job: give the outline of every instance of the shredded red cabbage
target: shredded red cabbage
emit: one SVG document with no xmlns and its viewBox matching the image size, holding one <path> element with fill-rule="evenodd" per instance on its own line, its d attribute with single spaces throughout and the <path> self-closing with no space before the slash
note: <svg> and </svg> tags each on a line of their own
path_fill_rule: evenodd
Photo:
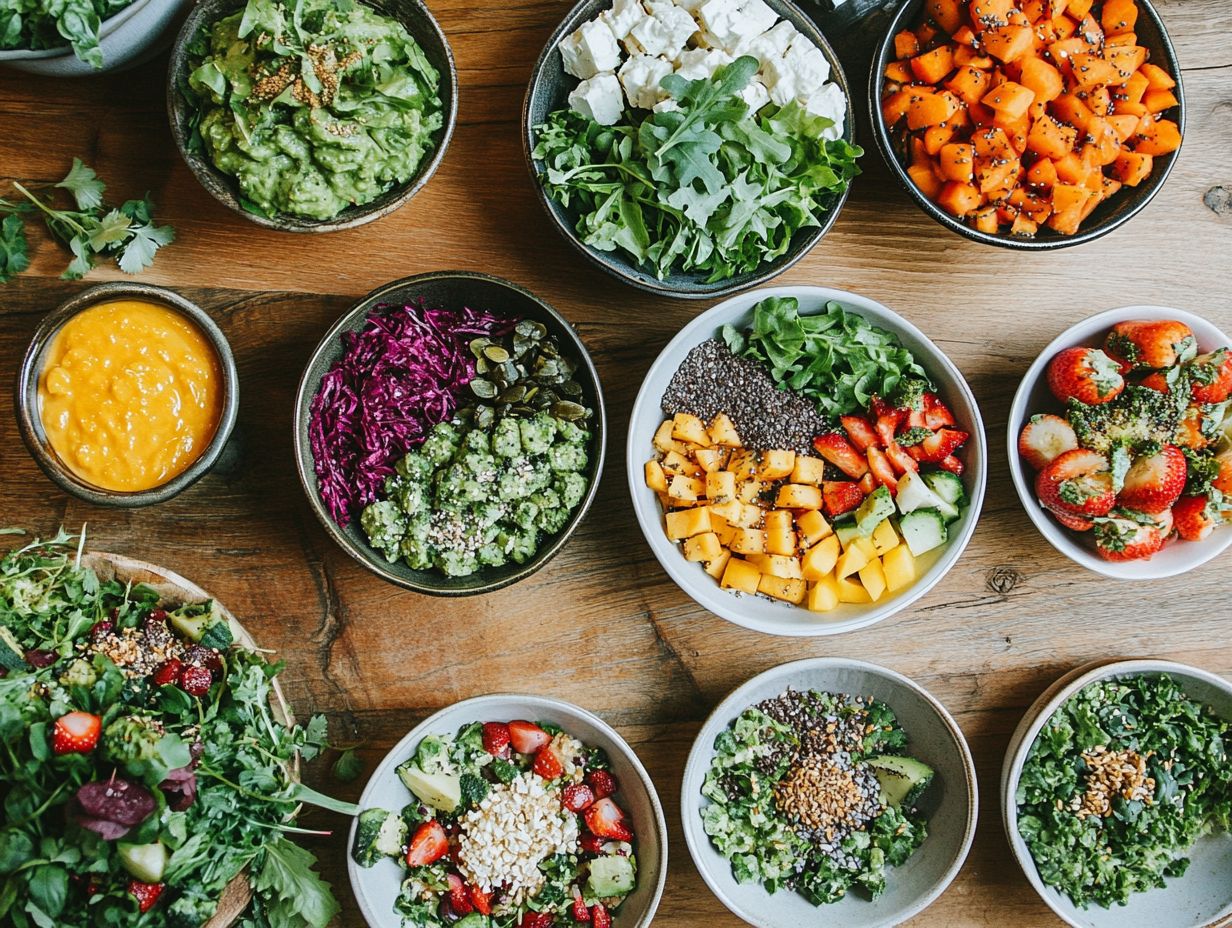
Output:
<svg viewBox="0 0 1232 928">
<path fill-rule="evenodd" d="M 468 347 L 473 337 L 506 335 L 518 321 L 467 308 L 458 311 L 427 308 L 421 299 L 417 305 L 375 307 L 360 331 L 343 333 L 344 354 L 324 376 L 310 409 L 309 438 L 320 495 L 334 520 L 343 526 L 363 507 L 377 499 L 397 460 L 424 441 L 434 425 L 451 418 L 458 407 L 460 390 L 475 376 L 475 359 Z"/>
</svg>

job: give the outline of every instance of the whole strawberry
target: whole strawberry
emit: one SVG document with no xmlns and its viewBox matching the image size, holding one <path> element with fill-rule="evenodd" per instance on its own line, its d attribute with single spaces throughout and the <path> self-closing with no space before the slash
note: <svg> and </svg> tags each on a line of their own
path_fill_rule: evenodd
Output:
<svg viewBox="0 0 1232 928">
<path fill-rule="evenodd" d="M 1036 480 L 1036 491 L 1041 504 L 1051 511 L 1089 519 L 1106 515 L 1117 502 L 1108 459 L 1099 453 L 1084 449 L 1075 449 L 1061 454 L 1038 474 Z"/>
<path fill-rule="evenodd" d="M 1196 341 L 1192 331 L 1185 323 L 1175 320 L 1124 321 L 1115 325 L 1106 337 L 1105 350 L 1109 356 L 1119 363 L 1124 371 L 1139 369 L 1165 369 L 1190 359 L 1196 352 Z"/>
<path fill-rule="evenodd" d="M 77 711 L 69 713 L 56 720 L 53 727 L 51 741 L 53 753 L 60 755 L 75 753 L 85 754 L 93 751 L 99 742 L 102 726 L 100 717 L 90 713 Z"/>
<path fill-rule="evenodd" d="M 1169 444 L 1163 446 L 1158 453 L 1138 457 L 1126 473 L 1124 484 L 1118 497 L 1118 504 L 1124 507 L 1149 514 L 1160 513 L 1170 508 L 1178 500 L 1186 485 L 1188 465 L 1185 455 L 1178 447 Z"/>
<path fill-rule="evenodd" d="M 1101 350 L 1088 348 L 1071 348 L 1062 351 L 1053 359 L 1048 368 L 1048 383 L 1053 395 L 1063 404 L 1074 398 L 1087 405 L 1097 405 L 1111 401 L 1123 392 L 1125 384 L 1119 365 Z"/>
</svg>

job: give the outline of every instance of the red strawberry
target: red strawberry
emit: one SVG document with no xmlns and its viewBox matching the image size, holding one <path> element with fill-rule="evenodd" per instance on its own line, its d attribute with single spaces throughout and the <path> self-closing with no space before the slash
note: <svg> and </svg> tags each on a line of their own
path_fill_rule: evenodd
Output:
<svg viewBox="0 0 1232 928">
<path fill-rule="evenodd" d="M 1207 425 L 1207 414 L 1202 406 L 1195 404 L 1190 404 L 1185 411 L 1178 426 L 1175 441 L 1177 445 L 1195 450 L 1203 450 L 1211 444 L 1212 438 L 1206 429 Z"/>
<path fill-rule="evenodd" d="M 1171 387 L 1168 382 L 1167 377 L 1163 372 L 1154 372 L 1145 377 L 1139 385 L 1166 394 L 1171 393 Z"/>
<path fill-rule="evenodd" d="M 448 886 L 448 895 L 449 903 L 455 913 L 461 917 L 471 913 L 474 908 L 469 891 L 460 875 L 451 872 L 446 875 Z"/>
<path fill-rule="evenodd" d="M 584 834 L 579 838 L 579 842 L 582 852 L 596 856 L 602 853 L 602 847 L 606 840 L 594 834 Z"/>
<path fill-rule="evenodd" d="M 855 509 L 862 503 L 865 495 L 860 486 L 852 482 L 831 482 L 827 481 L 822 483 L 822 490 L 826 511 L 833 517 Z"/>
<path fill-rule="evenodd" d="M 521 754 L 533 754 L 552 740 L 550 735 L 540 727 L 528 721 L 522 720 L 512 720 L 508 725 L 513 750 Z"/>
<path fill-rule="evenodd" d="M 223 669 L 222 658 L 217 650 L 197 644 L 192 644 L 184 651 L 183 658 L 186 663 L 203 667 L 215 674 L 221 673 Z"/>
<path fill-rule="evenodd" d="M 506 759 L 511 758 L 511 735 L 509 725 L 498 722 L 488 722 L 483 725 L 482 732 L 482 743 L 485 751 L 499 758 Z"/>
<path fill-rule="evenodd" d="M 968 433 L 953 429 L 943 428 L 927 438 L 918 446 L 920 451 L 920 460 L 932 463 L 940 462 L 951 455 L 965 444 L 969 437 Z"/>
<path fill-rule="evenodd" d="M 813 446 L 819 454 L 853 480 L 858 480 L 868 472 L 868 467 L 859 451 L 852 447 L 850 442 L 836 431 L 825 435 L 819 435 L 813 439 Z"/>
<path fill-rule="evenodd" d="M 951 411 L 939 397 L 932 393 L 925 393 L 923 398 L 924 402 L 924 423 L 927 428 L 935 431 L 943 428 L 956 426 L 956 421 Z"/>
<path fill-rule="evenodd" d="M 562 775 L 564 771 L 563 764 L 553 748 L 549 745 L 542 748 L 536 753 L 532 767 L 532 771 L 545 779 L 554 779 Z"/>
<path fill-rule="evenodd" d="M 1109 561 L 1118 562 L 1149 558 L 1162 549 L 1166 538 L 1165 534 L 1155 524 L 1141 524 L 1130 519 L 1114 518 L 1097 523 L 1094 532 L 1097 549 L 1100 556 Z"/>
<path fill-rule="evenodd" d="M 90 635 L 93 642 L 97 643 L 103 640 L 109 636 L 114 632 L 114 622 L 107 620 L 101 620 L 96 622 L 91 626 Z"/>
<path fill-rule="evenodd" d="M 53 752 L 57 755 L 75 753 L 86 754 L 92 752 L 97 745 L 101 734 L 101 717 L 90 713 L 78 711 L 61 716 L 54 724 L 51 741 Z"/>
<path fill-rule="evenodd" d="M 486 892 L 476 886 L 472 885 L 468 887 L 468 891 L 474 910 L 484 915 L 490 915 L 492 910 L 491 899 L 491 894 Z"/>
<path fill-rule="evenodd" d="M 1110 331 L 1105 340 L 1105 350 L 1124 370 L 1148 368 L 1159 369 L 1169 368 L 1196 352 L 1196 342 L 1190 327 L 1179 321 L 1167 320 L 1163 321 L 1130 321 L 1119 323 Z"/>
<path fill-rule="evenodd" d="M 154 683 L 159 686 L 172 685 L 178 681 L 183 670 L 184 666 L 180 660 L 172 658 L 159 666 L 153 675 Z"/>
<path fill-rule="evenodd" d="M 880 440 L 879 444 L 884 447 L 894 443 L 895 436 L 906 415 L 904 410 L 892 409 L 879 416 L 875 424 L 875 430 Z"/>
<path fill-rule="evenodd" d="M 1209 497 L 1202 495 L 1181 497 L 1172 508 L 1172 512 L 1175 528 L 1180 538 L 1186 541 L 1201 541 L 1208 537 L 1219 523 L 1214 517 Z"/>
<path fill-rule="evenodd" d="M 583 900 L 580 892 L 575 885 L 574 890 L 574 899 L 571 908 L 571 916 L 575 922 L 589 922 L 591 917 L 590 912 Z"/>
<path fill-rule="evenodd" d="M 885 454 L 896 474 L 901 475 L 909 471 L 918 472 L 918 464 L 915 458 L 895 442 L 890 442 L 887 446 Z"/>
<path fill-rule="evenodd" d="M 915 428 L 928 428 L 928 422 L 925 409 L 923 407 L 918 410 L 912 409 L 908 410 L 906 418 L 903 424 L 903 429 L 907 430 Z"/>
<path fill-rule="evenodd" d="M 961 477 L 964 470 L 964 465 L 960 459 L 953 455 L 951 455 L 938 463 L 938 466 L 942 469 Z"/>
<path fill-rule="evenodd" d="M 191 696 L 202 697 L 207 694 L 213 682 L 213 676 L 208 668 L 197 666 L 188 666 L 183 669 L 178 682 L 179 687 Z"/>
<path fill-rule="evenodd" d="M 585 781 L 592 789 L 596 799 L 603 799 L 616 793 L 619 787 L 615 778 L 608 770 L 593 770 L 586 774 Z"/>
<path fill-rule="evenodd" d="M 1224 348 L 1217 351 L 1198 356 L 1188 365 L 1192 384 L 1193 401 L 1204 404 L 1212 404 L 1221 403 L 1232 394 L 1232 351 Z"/>
<path fill-rule="evenodd" d="M 1042 505 L 1051 510 L 1089 518 L 1107 515 L 1117 500 L 1107 457 L 1082 448 L 1063 453 L 1037 475 L 1036 491 Z"/>
<path fill-rule="evenodd" d="M 584 817 L 587 826 L 593 834 L 612 840 L 628 841 L 632 840 L 632 833 L 626 825 L 624 813 L 616 803 L 608 797 L 596 801 L 585 813 Z"/>
<path fill-rule="evenodd" d="M 1075 531 L 1084 532 L 1093 529 L 1095 524 L 1093 520 L 1067 513 L 1050 510 L 1051 515 L 1063 526 Z"/>
<path fill-rule="evenodd" d="M 1180 496 L 1186 484 L 1188 465 L 1184 453 L 1174 445 L 1166 445 L 1156 454 L 1137 458 L 1126 474 L 1124 484 L 1117 501 L 1124 507 L 1149 514 L 1163 512 L 1172 506 Z"/>
<path fill-rule="evenodd" d="M 164 890 L 165 884 L 161 883 L 147 883 L 132 879 L 127 885 L 127 892 L 136 899 L 140 913 L 147 913 L 156 903 Z"/>
<path fill-rule="evenodd" d="M 848 415 L 841 417 L 841 422 L 852 444 L 857 450 L 863 451 L 878 442 L 878 437 L 866 419 L 860 416 Z"/>
<path fill-rule="evenodd" d="M 444 857 L 448 850 L 448 839 L 444 827 L 437 820 L 429 820 L 418 827 L 410 842 L 406 857 L 407 866 L 413 867 L 430 865 Z"/>
<path fill-rule="evenodd" d="M 1037 471 L 1043 469 L 1062 453 L 1076 449 L 1078 442 L 1073 428 L 1067 420 L 1055 415 L 1043 414 L 1032 416 L 1020 434 L 1018 449 L 1021 456 Z"/>
<path fill-rule="evenodd" d="M 1062 351 L 1053 359 L 1048 369 L 1048 383 L 1053 394 L 1060 402 L 1065 403 L 1072 398 L 1090 405 L 1105 403 L 1113 399 L 1123 391 L 1125 383 L 1117 363 L 1100 350 L 1087 348 L 1070 348 Z"/>
<path fill-rule="evenodd" d="M 161 608 L 154 608 L 149 614 L 145 622 L 156 624 L 166 624 L 168 617 L 167 612 Z"/>
<path fill-rule="evenodd" d="M 879 448 L 871 447 L 866 451 L 869 468 L 879 484 L 886 487 L 892 496 L 897 493 L 897 477 L 886 455 Z"/>
<path fill-rule="evenodd" d="M 583 784 L 571 784 L 562 791 L 562 805 L 571 811 L 576 813 L 581 812 L 594 803 L 596 796 L 590 786 Z"/>
<path fill-rule="evenodd" d="M 1219 464 L 1219 470 L 1218 475 L 1212 479 L 1212 487 L 1227 495 L 1232 495 L 1232 449 L 1228 449 L 1215 455 L 1215 459 Z"/>
<path fill-rule="evenodd" d="M 523 914 L 520 924 L 522 928 L 553 928 L 555 921 L 554 915 L 549 912 L 531 912 L 529 911 Z"/>
<path fill-rule="evenodd" d="M 611 928 L 612 922 L 612 918 L 605 906 L 600 902 L 596 902 L 591 908 L 591 918 L 594 928 Z"/>
<path fill-rule="evenodd" d="M 870 495 L 877 489 L 878 483 L 874 476 L 871 472 L 864 475 L 856 485 L 864 497 Z"/>
</svg>

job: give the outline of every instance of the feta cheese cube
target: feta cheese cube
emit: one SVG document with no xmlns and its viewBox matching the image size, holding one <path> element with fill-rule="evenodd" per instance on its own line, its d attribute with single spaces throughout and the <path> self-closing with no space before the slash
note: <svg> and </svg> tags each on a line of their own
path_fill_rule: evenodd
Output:
<svg viewBox="0 0 1232 928">
<path fill-rule="evenodd" d="M 689 13 L 667 0 L 649 4 L 653 16 L 641 20 L 631 28 L 630 35 L 640 46 L 644 54 L 674 58 L 681 52 L 690 38 L 697 30 L 697 24 Z"/>
<path fill-rule="evenodd" d="M 769 30 L 778 20 L 778 14 L 763 0 L 746 0 L 741 4 L 739 30 L 742 40 L 746 41 Z"/>
<path fill-rule="evenodd" d="M 655 104 L 653 108 L 653 112 L 671 112 L 678 111 L 680 107 L 676 100 L 669 98 Z"/>
<path fill-rule="evenodd" d="M 828 140 L 835 140 L 841 137 L 843 133 L 847 104 L 847 100 L 840 87 L 833 83 L 827 83 L 807 97 L 804 104 L 809 113 L 831 119 L 835 125 L 822 131 L 822 137 Z"/>
<path fill-rule="evenodd" d="M 795 98 L 797 94 L 796 78 L 795 71 L 789 66 L 785 57 L 777 57 L 763 63 L 761 78 L 771 95 L 771 99 L 780 106 Z"/>
<path fill-rule="evenodd" d="M 830 66 L 824 54 L 813 42 L 803 35 L 798 35 L 792 42 L 784 56 L 787 66 L 794 74 L 798 93 L 802 96 L 807 96 L 821 88 L 829 78 Z"/>
<path fill-rule="evenodd" d="M 662 79 L 673 71 L 672 64 L 665 59 L 647 55 L 638 55 L 627 60 L 619 70 L 619 77 L 630 106 L 649 110 L 658 102 L 669 95 L 659 87 Z"/>
<path fill-rule="evenodd" d="M 740 0 L 705 0 L 696 12 L 702 25 L 712 38 L 715 47 L 726 48 L 734 48 L 740 37 L 735 27 L 740 13 Z"/>
<path fill-rule="evenodd" d="M 696 14 L 704 0 L 674 0 L 675 5 L 684 9 L 691 14 Z"/>
<path fill-rule="evenodd" d="M 710 78 L 718 68 L 732 62 L 733 58 L 724 51 L 712 49 L 690 49 L 682 52 L 677 59 L 678 63 L 676 74 L 688 80 L 698 80 Z"/>
<path fill-rule="evenodd" d="M 600 18 L 611 30 L 617 40 L 623 40 L 627 37 L 634 26 L 647 17 L 646 11 L 639 0 L 615 0 L 612 8 L 600 14 Z"/>
<path fill-rule="evenodd" d="M 760 80 L 754 79 L 739 92 L 739 96 L 747 103 L 752 114 L 756 113 L 771 100 L 770 94 L 765 85 Z"/>
<path fill-rule="evenodd" d="M 777 57 L 783 56 L 793 39 L 800 34 L 789 21 L 784 20 L 779 22 L 769 30 L 743 43 L 737 50 L 737 54 L 747 54 L 756 58 L 763 63 Z"/>
<path fill-rule="evenodd" d="M 601 73 L 589 79 L 582 81 L 568 97 L 569 106 L 575 111 L 602 125 L 613 125 L 619 120 L 624 110 L 624 100 L 620 83 L 614 73 L 610 72 Z"/>
<path fill-rule="evenodd" d="M 621 53 L 614 34 L 603 20 L 594 20 L 584 24 L 577 30 L 559 43 L 565 71 L 569 74 L 583 80 L 593 77 L 600 72 L 613 70 L 621 63 Z"/>
</svg>

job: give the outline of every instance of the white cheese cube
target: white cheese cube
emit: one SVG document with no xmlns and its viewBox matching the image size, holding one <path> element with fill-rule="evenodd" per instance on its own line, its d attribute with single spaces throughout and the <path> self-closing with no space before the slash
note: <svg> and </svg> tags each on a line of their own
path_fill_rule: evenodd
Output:
<svg viewBox="0 0 1232 928">
<path fill-rule="evenodd" d="M 741 37 L 736 25 L 740 12 L 740 0 L 707 0 L 698 9 L 697 16 L 708 34 L 707 40 L 712 46 L 726 49 L 735 47 Z"/>
<path fill-rule="evenodd" d="M 624 99 L 619 81 L 613 72 L 604 72 L 581 82 L 568 97 L 569 106 L 578 113 L 589 118 L 602 125 L 612 125 L 618 122 L 624 110 Z"/>
<path fill-rule="evenodd" d="M 835 140 L 841 137 L 843 133 L 847 104 L 845 96 L 837 84 L 828 83 L 807 97 L 804 104 L 807 111 L 813 114 L 831 119 L 835 125 L 822 131 L 822 137 L 828 140 Z"/>
<path fill-rule="evenodd" d="M 743 43 L 737 50 L 737 54 L 747 54 L 756 58 L 763 63 L 777 57 L 781 57 L 786 52 L 792 41 L 800 32 L 788 21 L 784 20 L 779 22 L 769 30 Z"/>
<path fill-rule="evenodd" d="M 765 85 L 760 80 L 754 79 L 739 92 L 739 96 L 749 105 L 750 113 L 755 114 L 771 100 L 770 94 Z"/>
<path fill-rule="evenodd" d="M 769 30 L 778 20 L 778 14 L 763 0 L 746 0 L 741 4 L 738 30 L 742 40 L 746 41 Z"/>
<path fill-rule="evenodd" d="M 795 38 L 784 56 L 787 66 L 794 74 L 798 94 L 805 97 L 820 89 L 828 80 L 830 73 L 830 66 L 821 50 L 804 35 L 800 35 Z"/>
<path fill-rule="evenodd" d="M 603 20 L 595 20 L 585 24 L 561 41 L 559 45 L 566 73 L 583 80 L 588 79 L 601 72 L 614 70 L 621 63 L 621 53 L 614 34 Z"/>
<path fill-rule="evenodd" d="M 725 52 L 713 49 L 692 49 L 683 51 L 678 58 L 677 74 L 688 80 L 698 80 L 710 78 L 718 68 L 733 61 L 732 57 Z"/>
<path fill-rule="evenodd" d="M 627 60 L 619 71 L 620 82 L 623 86 L 630 106 L 649 110 L 658 102 L 669 95 L 659 87 L 662 79 L 672 72 L 672 65 L 667 60 L 647 55 L 638 55 Z"/>
<path fill-rule="evenodd" d="M 600 18 L 611 30 L 617 40 L 624 40 L 636 24 L 647 17 L 646 11 L 639 0 L 615 0 L 612 8 L 600 14 Z"/>
<path fill-rule="evenodd" d="M 777 57 L 764 62 L 761 72 L 761 78 L 771 94 L 771 98 L 779 105 L 783 105 L 796 96 L 796 79 L 794 70 L 790 68 L 785 57 Z"/>
<path fill-rule="evenodd" d="M 653 2 L 649 5 L 653 16 L 642 20 L 632 27 L 630 35 L 640 46 L 644 54 L 674 58 L 682 51 L 690 38 L 697 30 L 697 25 L 691 14 L 667 0 L 663 2 Z"/>
<path fill-rule="evenodd" d="M 684 9 L 691 14 L 696 14 L 704 0 L 674 0 L 675 5 Z"/>
<path fill-rule="evenodd" d="M 653 112 L 674 112 L 680 109 L 678 102 L 674 99 L 668 98 L 655 104 L 653 108 Z"/>
</svg>

